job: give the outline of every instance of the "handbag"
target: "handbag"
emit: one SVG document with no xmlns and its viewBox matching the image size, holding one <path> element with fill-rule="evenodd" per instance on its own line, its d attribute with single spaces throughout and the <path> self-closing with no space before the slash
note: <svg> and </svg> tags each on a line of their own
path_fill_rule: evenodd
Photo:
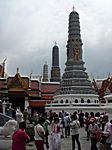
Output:
<svg viewBox="0 0 112 150">
<path fill-rule="evenodd" d="M 109 136 L 102 136 L 100 140 L 100 143 L 105 144 L 107 139 Z"/>
</svg>

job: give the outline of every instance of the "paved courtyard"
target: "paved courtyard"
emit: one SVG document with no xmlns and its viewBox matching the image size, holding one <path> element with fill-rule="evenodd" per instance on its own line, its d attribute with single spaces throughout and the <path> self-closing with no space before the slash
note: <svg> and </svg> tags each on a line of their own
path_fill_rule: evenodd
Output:
<svg viewBox="0 0 112 150">
<path fill-rule="evenodd" d="M 84 128 L 80 128 L 80 138 L 81 146 L 82 150 L 90 150 L 90 141 L 87 141 L 86 138 L 86 134 Z M 72 150 L 71 144 L 72 140 L 71 142 L 71 137 L 66 138 L 62 139 L 61 140 L 61 150 Z M 28 145 L 26 150 L 36 150 L 34 143 L 35 142 L 32 142 L 28 144 L 29 146 Z M 76 150 L 78 150 L 77 147 L 77 143 L 76 146 Z"/>
</svg>

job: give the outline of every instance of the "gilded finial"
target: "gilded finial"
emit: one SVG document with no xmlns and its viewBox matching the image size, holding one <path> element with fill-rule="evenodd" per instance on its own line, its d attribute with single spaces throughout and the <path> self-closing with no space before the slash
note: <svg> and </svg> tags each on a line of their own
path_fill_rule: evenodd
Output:
<svg viewBox="0 0 112 150">
<path fill-rule="evenodd" d="M 75 11 L 75 8 L 73 4 L 73 11 Z"/>
<path fill-rule="evenodd" d="M 33 73 L 31 69 L 29 76 L 30 80 L 31 78 Z"/>
<path fill-rule="evenodd" d="M 57 42 L 55 40 L 55 46 L 57 46 Z"/>
<path fill-rule="evenodd" d="M 19 73 L 19 68 L 17 66 L 17 73 Z"/>
</svg>

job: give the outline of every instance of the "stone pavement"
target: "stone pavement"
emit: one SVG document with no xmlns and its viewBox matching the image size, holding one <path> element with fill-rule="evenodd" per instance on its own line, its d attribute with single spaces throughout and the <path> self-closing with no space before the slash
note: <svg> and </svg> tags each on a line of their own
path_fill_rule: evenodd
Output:
<svg viewBox="0 0 112 150">
<path fill-rule="evenodd" d="M 80 141 L 82 150 L 90 150 L 90 141 L 87 141 L 86 138 L 86 133 L 84 128 L 80 128 Z M 72 150 L 72 148 L 71 143 L 72 145 L 71 137 L 66 138 L 62 139 L 61 140 L 61 150 Z M 26 149 L 27 150 L 36 150 L 34 143 L 35 142 L 30 142 L 32 143 L 29 143 Z M 76 150 L 78 150 L 77 147 L 77 142 L 76 145 Z"/>
</svg>

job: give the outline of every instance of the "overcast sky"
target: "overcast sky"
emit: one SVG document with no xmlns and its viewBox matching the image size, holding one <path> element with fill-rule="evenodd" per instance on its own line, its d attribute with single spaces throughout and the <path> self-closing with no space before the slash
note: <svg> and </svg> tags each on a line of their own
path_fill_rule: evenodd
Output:
<svg viewBox="0 0 112 150">
<path fill-rule="evenodd" d="M 28 75 L 32 70 L 34 75 L 42 75 L 43 65 L 46 60 L 49 66 L 49 75 L 51 68 L 51 63 L 52 47 L 54 46 L 54 42 L 56 41 L 60 51 L 60 67 L 63 74 L 65 66 L 66 58 L 66 45 L 68 37 L 68 22 L 69 14 L 72 10 L 73 5 L 75 6 L 75 10 L 79 13 L 81 30 L 81 36 L 83 43 L 83 59 L 85 62 L 85 66 L 89 75 L 93 74 L 97 78 L 105 78 L 110 72 L 112 75 L 112 0 L 0 0 L 0 62 L 2 63 L 7 55 L 6 67 L 6 71 L 8 75 L 15 75 L 17 66 L 20 70 L 21 75 Z"/>
</svg>

